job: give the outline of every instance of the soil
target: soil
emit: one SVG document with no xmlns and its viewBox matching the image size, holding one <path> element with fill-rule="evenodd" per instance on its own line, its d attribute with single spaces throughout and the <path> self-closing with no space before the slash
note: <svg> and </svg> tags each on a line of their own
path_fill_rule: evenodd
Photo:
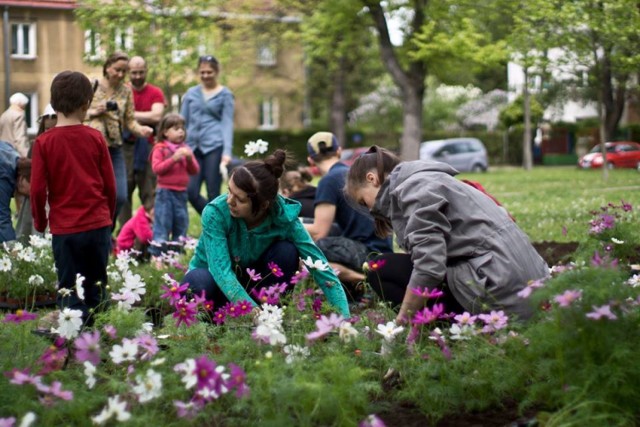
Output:
<svg viewBox="0 0 640 427">
<path fill-rule="evenodd" d="M 541 242 L 536 242 L 532 243 L 536 250 L 547 263 L 550 266 L 556 265 L 560 263 L 564 264 L 572 260 L 573 255 L 577 249 L 579 244 L 576 242 L 563 242 L 543 241 Z"/>
</svg>

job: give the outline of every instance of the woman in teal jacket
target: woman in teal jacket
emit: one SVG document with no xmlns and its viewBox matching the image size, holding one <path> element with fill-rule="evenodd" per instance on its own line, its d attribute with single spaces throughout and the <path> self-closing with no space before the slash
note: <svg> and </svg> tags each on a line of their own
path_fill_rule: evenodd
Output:
<svg viewBox="0 0 640 427">
<path fill-rule="evenodd" d="M 181 114 L 186 120 L 187 143 L 193 151 L 200 168 L 199 174 L 192 176 L 187 190 L 189 201 L 200 215 L 207 203 L 219 195 L 222 179 L 219 166 L 228 164 L 231 160 L 233 140 L 234 108 L 234 96 L 230 90 L 219 83 L 218 78 L 220 67 L 216 58 L 210 55 L 206 55 L 199 58 L 198 65 L 198 72 L 202 83 L 188 89 L 182 101 Z M 208 200 L 201 196 L 200 191 L 203 182 L 206 183 Z"/>
<path fill-rule="evenodd" d="M 204 290 L 208 300 L 213 300 L 217 308 L 229 301 L 234 302 L 246 300 L 258 305 L 248 294 L 252 290 L 286 282 L 290 290 L 290 279 L 299 269 L 300 259 L 310 259 L 320 268 L 309 268 L 311 275 L 323 291 L 329 302 L 344 318 L 350 316 L 345 293 L 339 280 L 327 263 L 325 256 L 317 247 L 298 218 L 300 203 L 278 195 L 278 181 L 283 172 L 286 155 L 285 150 L 276 150 L 274 154 L 261 161 L 253 161 L 235 168 L 229 182 L 229 193 L 216 198 L 205 207 L 202 216 L 202 233 L 183 283 L 188 283 L 191 290 L 197 294 Z M 265 278 L 259 282 L 251 281 L 246 273 L 248 267 Z M 277 266 L 277 274 L 273 274 L 273 263 Z"/>
</svg>

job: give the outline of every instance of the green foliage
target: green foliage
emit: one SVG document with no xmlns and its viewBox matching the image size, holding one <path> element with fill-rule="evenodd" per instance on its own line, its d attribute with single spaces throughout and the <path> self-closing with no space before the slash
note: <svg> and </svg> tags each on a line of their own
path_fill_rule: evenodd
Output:
<svg viewBox="0 0 640 427">
<path fill-rule="evenodd" d="M 502 110 L 499 117 L 500 122 L 505 128 L 524 123 L 524 106 L 523 97 L 519 95 L 519 97 Z M 542 118 L 544 113 L 544 109 L 534 96 L 530 97 L 531 119 L 531 123 L 538 123 Z"/>
<path fill-rule="evenodd" d="M 18 299 L 23 306 L 33 306 L 35 297 L 44 296 L 51 298 L 55 297 L 56 285 L 56 277 L 52 253 L 49 249 L 50 240 L 35 238 L 35 245 L 24 245 L 18 242 L 9 243 L 0 250 L 0 296 L 13 299 Z"/>
</svg>

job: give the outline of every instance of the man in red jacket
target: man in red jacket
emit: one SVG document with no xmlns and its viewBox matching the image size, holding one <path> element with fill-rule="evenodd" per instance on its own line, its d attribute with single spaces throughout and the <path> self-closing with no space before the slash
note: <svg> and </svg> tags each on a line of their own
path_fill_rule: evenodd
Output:
<svg viewBox="0 0 640 427">
<path fill-rule="evenodd" d="M 38 137 L 33 145 L 31 180 L 31 200 L 34 225 L 37 231 L 44 232 L 48 224 L 52 236 L 52 244 L 59 285 L 57 301 L 60 308 L 69 308 L 82 311 L 84 322 L 90 321 L 89 316 L 106 298 L 107 266 L 111 245 L 111 230 L 115 209 L 115 179 L 106 142 L 100 132 L 82 124 L 93 96 L 93 88 L 88 78 L 82 73 L 64 70 L 55 77 L 51 86 L 51 104 L 58 116 L 56 126 Z M 49 208 L 48 216 L 45 208 L 48 202 Z"/>
</svg>

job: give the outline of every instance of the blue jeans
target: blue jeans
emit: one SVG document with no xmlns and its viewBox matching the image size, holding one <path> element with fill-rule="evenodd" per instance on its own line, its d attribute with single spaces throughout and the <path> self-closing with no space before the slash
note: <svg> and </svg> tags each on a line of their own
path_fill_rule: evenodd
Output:
<svg viewBox="0 0 640 427">
<path fill-rule="evenodd" d="M 64 297 L 57 295 L 57 302 L 60 308 L 67 307 L 82 311 L 84 321 L 90 320 L 91 310 L 108 303 L 106 288 L 107 282 L 107 267 L 111 246 L 111 227 L 107 227 L 76 233 L 52 235 L 52 247 L 59 284 L 59 288 L 64 288 L 72 290 L 70 296 Z M 79 299 L 75 290 L 76 274 L 81 274 L 85 279 L 83 286 L 85 294 L 84 302 Z"/>
<path fill-rule="evenodd" d="M 241 285 L 250 293 L 251 289 L 260 289 L 284 282 L 288 283 L 299 267 L 299 255 L 297 247 L 289 241 L 275 241 L 253 265 L 237 267 L 235 273 Z M 187 272 L 181 283 L 189 283 L 189 288 L 193 293 L 199 295 L 204 289 L 207 300 L 213 301 L 215 307 L 221 307 L 229 301 L 215 281 L 207 268 L 198 268 Z M 259 282 L 252 282 L 246 272 L 246 268 L 253 268 L 265 278 Z M 275 262 L 283 272 L 283 277 L 277 277 L 269 272 L 268 262 Z M 292 286 L 288 284 L 287 292 L 291 290 Z"/>
<path fill-rule="evenodd" d="M 200 214 L 208 202 L 220 195 L 220 188 L 222 181 L 222 177 L 220 173 L 220 165 L 222 157 L 222 148 L 218 148 L 204 155 L 199 149 L 194 150 L 194 155 L 199 165 L 200 169 L 199 174 L 191 176 L 188 186 L 188 197 L 189 201 L 196 211 Z M 208 201 L 199 193 L 203 182 L 206 183 Z"/>
<path fill-rule="evenodd" d="M 10 203 L 15 190 L 15 181 L 11 182 L 11 179 L 3 177 L 4 178 L 0 178 L 0 243 L 16 239 L 16 237 L 12 222 Z M 14 173 L 13 171 L 9 171 L 8 173 Z"/>
<path fill-rule="evenodd" d="M 175 191 L 162 188 L 158 188 L 156 192 L 153 231 L 153 239 L 155 242 L 162 243 L 169 241 L 178 241 L 179 237 L 184 237 L 187 233 L 189 222 L 187 203 L 187 195 L 186 191 Z M 165 248 L 159 248 L 155 246 L 150 246 L 149 251 L 152 255 L 158 255 Z"/>
<path fill-rule="evenodd" d="M 113 219 L 113 227 L 115 227 L 117 217 L 123 206 L 127 200 L 127 174 L 125 161 L 121 147 L 109 147 L 108 149 L 110 154 L 112 165 L 114 171 L 116 186 L 116 196 L 115 215 Z"/>
</svg>

